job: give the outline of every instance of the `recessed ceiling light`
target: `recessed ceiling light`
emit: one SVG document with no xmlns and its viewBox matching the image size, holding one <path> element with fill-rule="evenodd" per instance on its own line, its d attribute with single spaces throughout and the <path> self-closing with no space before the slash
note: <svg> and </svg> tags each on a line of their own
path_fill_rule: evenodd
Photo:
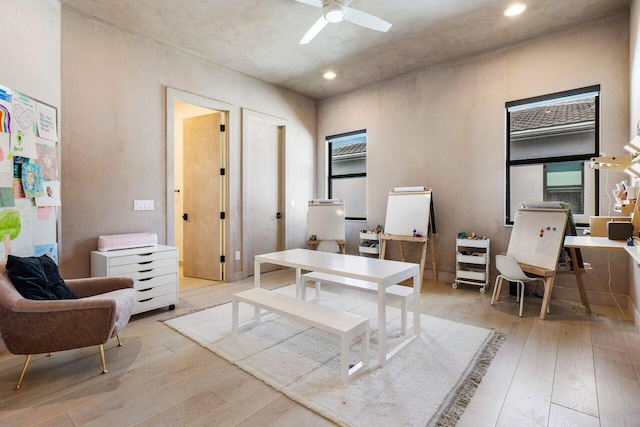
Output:
<svg viewBox="0 0 640 427">
<path fill-rule="evenodd" d="M 504 11 L 504 16 L 511 17 L 516 16 L 520 14 L 526 10 L 527 6 L 526 4 L 522 3 L 515 3 L 510 6 Z"/>
<path fill-rule="evenodd" d="M 330 80 L 334 79 L 336 77 L 336 73 L 332 71 L 328 71 L 323 74 L 323 76 L 324 78 Z"/>
</svg>

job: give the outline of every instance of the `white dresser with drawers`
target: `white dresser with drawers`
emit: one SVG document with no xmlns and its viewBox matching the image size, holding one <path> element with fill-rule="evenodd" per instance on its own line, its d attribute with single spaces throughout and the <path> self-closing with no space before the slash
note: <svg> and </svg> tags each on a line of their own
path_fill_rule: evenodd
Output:
<svg viewBox="0 0 640 427">
<path fill-rule="evenodd" d="M 134 286 L 136 293 L 136 300 L 132 313 L 135 314 L 167 306 L 172 310 L 179 299 L 178 264 L 178 248 L 160 245 L 156 246 L 108 251 L 91 251 L 91 277 L 129 277 L 135 279 Z"/>
</svg>

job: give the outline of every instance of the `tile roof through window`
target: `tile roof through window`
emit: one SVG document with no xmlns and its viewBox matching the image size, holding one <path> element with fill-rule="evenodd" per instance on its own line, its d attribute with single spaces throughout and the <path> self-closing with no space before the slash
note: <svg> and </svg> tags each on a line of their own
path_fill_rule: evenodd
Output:
<svg viewBox="0 0 640 427">
<path fill-rule="evenodd" d="M 551 128 L 582 123 L 595 122 L 595 99 L 588 100 L 567 102 L 550 105 L 545 105 L 511 112 L 511 122 L 510 127 L 512 132 L 522 131 L 526 130 Z"/>
<path fill-rule="evenodd" d="M 366 142 L 357 142 L 355 143 L 347 144 L 335 147 L 332 148 L 332 156 L 336 157 L 339 156 L 345 156 L 366 153 Z"/>
</svg>

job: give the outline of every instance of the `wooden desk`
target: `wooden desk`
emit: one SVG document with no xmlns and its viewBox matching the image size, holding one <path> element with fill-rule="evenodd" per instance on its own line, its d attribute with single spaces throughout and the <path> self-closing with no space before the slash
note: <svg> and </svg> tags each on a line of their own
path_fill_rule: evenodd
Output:
<svg viewBox="0 0 640 427">
<path fill-rule="evenodd" d="M 564 242 L 564 246 L 570 250 L 573 270 L 576 275 L 577 284 L 581 299 L 587 313 L 591 313 L 591 311 L 587 295 L 584 287 L 582 275 L 585 274 L 585 269 L 579 267 L 576 263 L 577 258 L 576 253 L 576 248 L 586 248 L 607 249 L 624 250 L 627 245 L 626 241 L 622 240 L 611 240 L 606 237 L 582 236 L 565 236 Z"/>
<path fill-rule="evenodd" d="M 298 298 L 305 299 L 306 287 L 303 282 L 301 270 L 316 271 L 339 276 L 373 282 L 378 285 L 378 329 L 379 365 L 382 366 L 420 334 L 420 273 L 418 264 L 341 254 L 322 252 L 304 249 L 293 249 L 284 251 L 255 256 L 254 267 L 254 287 L 260 287 L 260 268 L 263 263 L 275 264 L 296 269 L 296 286 Z M 413 302 L 414 322 L 414 334 L 404 340 L 394 348 L 386 351 L 386 288 L 409 278 L 413 279 L 414 298 Z"/>
</svg>

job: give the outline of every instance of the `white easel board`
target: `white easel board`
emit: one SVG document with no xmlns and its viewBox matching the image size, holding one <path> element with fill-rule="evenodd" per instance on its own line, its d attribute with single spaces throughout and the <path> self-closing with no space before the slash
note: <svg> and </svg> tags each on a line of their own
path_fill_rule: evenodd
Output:
<svg viewBox="0 0 640 427">
<path fill-rule="evenodd" d="M 424 236 L 428 236 L 431 202 L 431 191 L 420 191 L 396 192 L 390 191 L 388 199 L 384 231 L 386 234 L 406 236 L 412 236 L 414 231 Z"/>
<path fill-rule="evenodd" d="M 555 270 L 564 238 L 567 221 L 567 213 L 561 209 L 518 209 L 515 216 L 513 229 L 511 235 L 507 252 L 508 256 L 521 263 L 550 270 Z"/>
<path fill-rule="evenodd" d="M 345 218 L 344 201 L 340 199 L 330 199 L 326 200 L 309 200 L 308 205 L 307 223 L 308 229 L 308 237 L 315 235 L 317 240 L 345 240 Z"/>
</svg>

